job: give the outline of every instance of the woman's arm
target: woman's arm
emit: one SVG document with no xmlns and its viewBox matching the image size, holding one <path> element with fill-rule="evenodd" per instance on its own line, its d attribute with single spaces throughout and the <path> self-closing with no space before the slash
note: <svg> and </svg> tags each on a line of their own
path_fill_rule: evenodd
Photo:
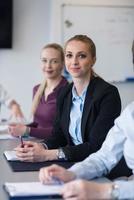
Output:
<svg viewBox="0 0 134 200">
<path fill-rule="evenodd" d="M 53 127 L 48 127 L 44 128 L 32 127 L 31 125 L 29 135 L 33 137 L 37 137 L 38 138 L 46 140 L 44 139 L 46 138 L 47 139 L 52 136 L 52 131 Z"/>
</svg>

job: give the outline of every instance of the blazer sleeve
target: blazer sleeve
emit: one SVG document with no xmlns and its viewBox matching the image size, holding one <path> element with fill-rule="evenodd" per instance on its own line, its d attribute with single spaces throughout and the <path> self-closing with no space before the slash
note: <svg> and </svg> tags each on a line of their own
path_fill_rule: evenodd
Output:
<svg viewBox="0 0 134 200">
<path fill-rule="evenodd" d="M 85 130 L 85 138 L 83 139 L 83 143 L 78 145 L 68 145 L 62 148 L 68 160 L 73 161 L 80 161 L 84 159 L 91 154 L 99 150 L 103 142 L 104 141 L 109 130 L 114 124 L 114 120 L 118 117 L 121 111 L 121 102 L 119 94 L 117 88 L 113 86 L 109 86 L 101 96 L 102 97 L 98 98 L 94 101 L 92 106 L 94 107 L 93 112 L 95 112 L 95 108 L 97 108 L 98 106 L 99 111 L 98 113 L 95 121 L 91 127 L 88 126 L 88 122 L 90 121 L 90 116 L 91 118 L 93 117 L 89 115 L 89 120 L 87 120 L 87 124 Z"/>
</svg>

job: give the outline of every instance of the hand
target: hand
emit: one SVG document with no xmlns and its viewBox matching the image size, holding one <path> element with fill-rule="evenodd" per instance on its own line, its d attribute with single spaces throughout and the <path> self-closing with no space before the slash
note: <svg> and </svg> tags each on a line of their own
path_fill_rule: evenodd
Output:
<svg viewBox="0 0 134 200">
<path fill-rule="evenodd" d="M 17 147 L 15 149 L 17 157 L 22 161 L 29 162 L 41 162 L 51 160 L 56 160 L 57 158 L 57 151 L 56 149 L 50 150 L 45 149 L 43 145 L 44 144 L 28 141 L 24 141 L 23 144 L 24 142 L 24 147 L 20 147 L 22 146 L 20 145 Z"/>
<path fill-rule="evenodd" d="M 39 178 L 42 183 L 44 183 L 44 184 L 53 182 L 53 178 L 56 178 L 61 181 L 66 182 L 70 181 L 74 179 L 75 179 L 75 174 L 73 172 L 69 171 L 62 167 L 54 164 L 55 165 L 52 165 L 48 167 L 41 168 L 39 174 Z"/>
<path fill-rule="evenodd" d="M 26 133 L 27 128 L 28 127 L 22 124 L 16 124 L 18 123 L 14 124 L 16 123 L 11 123 L 10 125 L 9 123 L 8 130 L 8 131 L 11 135 L 17 137 L 15 136 L 20 136 L 24 135 L 25 131 Z"/>
<path fill-rule="evenodd" d="M 22 149 L 21 144 L 15 148 L 16 154 L 18 158 L 22 161 L 29 162 L 38 162 L 45 161 L 47 159 L 46 156 L 46 151 L 47 151 L 42 144 L 30 141 L 24 141 L 24 146 Z"/>
<path fill-rule="evenodd" d="M 61 193 L 62 193 L 64 199 L 71 200 L 82 200 L 99 199 L 109 199 L 111 198 L 111 194 L 112 184 L 106 184 L 108 183 L 103 184 L 99 183 L 91 182 L 83 180 L 76 180 L 71 182 L 70 182 L 64 185 Z"/>
</svg>

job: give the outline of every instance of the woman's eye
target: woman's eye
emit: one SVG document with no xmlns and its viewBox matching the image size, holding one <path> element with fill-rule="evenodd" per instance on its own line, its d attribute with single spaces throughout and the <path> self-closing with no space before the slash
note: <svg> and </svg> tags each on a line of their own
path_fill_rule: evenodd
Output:
<svg viewBox="0 0 134 200">
<path fill-rule="evenodd" d="M 44 63 L 47 63 L 47 60 L 45 59 L 40 60 Z"/>
<path fill-rule="evenodd" d="M 65 57 L 70 58 L 72 57 L 72 54 L 66 54 Z"/>
<path fill-rule="evenodd" d="M 84 54 L 80 54 L 79 57 L 82 58 L 86 58 L 86 55 Z"/>
<path fill-rule="evenodd" d="M 53 64 L 57 64 L 58 62 L 58 60 L 52 60 L 51 63 Z"/>
</svg>

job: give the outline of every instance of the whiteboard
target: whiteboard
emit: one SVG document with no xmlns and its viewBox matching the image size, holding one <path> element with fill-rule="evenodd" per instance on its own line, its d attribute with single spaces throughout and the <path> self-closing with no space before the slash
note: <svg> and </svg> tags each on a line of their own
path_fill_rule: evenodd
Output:
<svg viewBox="0 0 134 200">
<path fill-rule="evenodd" d="M 86 34 L 95 42 L 97 51 L 97 59 L 96 63 L 94 67 L 95 72 L 99 74 L 104 79 L 111 82 L 116 81 L 124 81 L 128 78 L 134 78 L 131 50 L 132 42 L 134 38 L 134 7 L 132 6 L 125 7 L 117 6 L 103 6 L 75 5 L 65 4 L 62 8 L 62 21 L 63 19 L 62 36 L 63 36 L 62 41 L 63 43 L 76 34 Z"/>
</svg>

